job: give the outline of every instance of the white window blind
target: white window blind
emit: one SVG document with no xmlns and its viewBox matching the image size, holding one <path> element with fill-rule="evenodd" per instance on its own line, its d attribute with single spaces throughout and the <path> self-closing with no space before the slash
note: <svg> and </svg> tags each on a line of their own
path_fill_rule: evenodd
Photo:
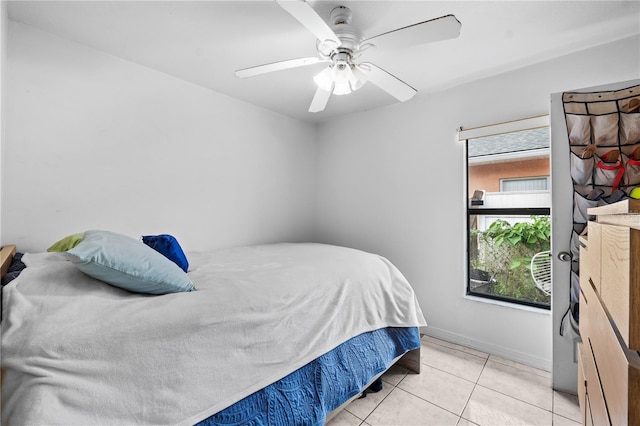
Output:
<svg viewBox="0 0 640 426">
<path fill-rule="evenodd" d="M 550 120 L 549 115 L 543 115 L 524 119 L 511 121 L 489 125 L 466 129 L 463 127 L 460 128 L 458 136 L 459 141 L 463 141 L 468 139 L 479 138 L 489 136 L 526 130 L 550 126 Z"/>
</svg>

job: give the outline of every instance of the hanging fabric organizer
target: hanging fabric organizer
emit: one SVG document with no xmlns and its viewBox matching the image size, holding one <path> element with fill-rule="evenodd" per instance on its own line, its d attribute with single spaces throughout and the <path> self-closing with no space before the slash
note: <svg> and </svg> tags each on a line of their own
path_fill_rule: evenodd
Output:
<svg viewBox="0 0 640 426">
<path fill-rule="evenodd" d="M 579 319 L 579 236 L 586 233 L 587 223 L 590 218 L 587 212 L 589 208 L 613 203 L 630 197 L 633 190 L 640 187 L 640 85 L 619 90 L 587 93 L 581 92 L 565 92 L 562 97 L 569 142 L 571 175 L 573 186 L 573 230 L 571 240 L 572 263 L 571 272 L 571 304 L 569 311 L 573 320 L 577 323 Z"/>
</svg>

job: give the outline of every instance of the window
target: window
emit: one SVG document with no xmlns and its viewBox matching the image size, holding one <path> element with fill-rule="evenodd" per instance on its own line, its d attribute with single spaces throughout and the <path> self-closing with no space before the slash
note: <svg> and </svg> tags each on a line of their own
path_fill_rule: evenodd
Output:
<svg viewBox="0 0 640 426">
<path fill-rule="evenodd" d="M 467 167 L 467 191 L 469 199 L 467 211 L 467 265 L 468 271 L 467 294 L 548 309 L 550 308 L 550 240 L 551 236 L 550 215 L 551 196 L 549 181 L 549 127 L 541 127 L 533 129 L 514 131 L 487 136 L 479 136 L 466 139 Z"/>
</svg>

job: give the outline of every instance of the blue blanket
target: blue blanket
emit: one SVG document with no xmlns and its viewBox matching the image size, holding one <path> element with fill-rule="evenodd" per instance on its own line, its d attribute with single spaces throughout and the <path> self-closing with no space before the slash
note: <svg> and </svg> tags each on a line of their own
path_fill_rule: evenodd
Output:
<svg viewBox="0 0 640 426">
<path fill-rule="evenodd" d="M 387 369 L 395 358 L 421 346 L 418 328 L 384 328 L 356 336 L 280 380 L 260 390 L 197 424 L 201 426 L 226 425 L 323 425 L 327 414 L 340 406 L 350 398 L 360 393 L 366 384 L 378 374 Z"/>
</svg>

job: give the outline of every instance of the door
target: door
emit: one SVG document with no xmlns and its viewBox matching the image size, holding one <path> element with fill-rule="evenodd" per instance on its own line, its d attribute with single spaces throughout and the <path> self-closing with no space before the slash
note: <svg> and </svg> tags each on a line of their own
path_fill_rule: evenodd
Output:
<svg viewBox="0 0 640 426">
<path fill-rule="evenodd" d="M 569 307 L 570 299 L 570 274 L 571 262 L 563 254 L 571 253 L 570 243 L 573 220 L 573 185 L 570 173 L 569 143 L 562 100 L 562 93 L 551 94 L 550 118 L 551 130 L 551 166 L 552 200 L 551 214 L 552 228 L 552 254 L 553 258 L 552 273 L 553 288 L 551 305 L 553 330 L 553 365 L 552 370 L 553 388 L 557 390 L 577 394 L 577 348 L 573 340 L 567 334 L 560 336 L 560 330 L 563 316 Z M 569 87 L 567 91 L 574 92 L 594 92 L 616 90 L 640 84 L 640 79 L 601 86 L 575 90 Z"/>
</svg>

